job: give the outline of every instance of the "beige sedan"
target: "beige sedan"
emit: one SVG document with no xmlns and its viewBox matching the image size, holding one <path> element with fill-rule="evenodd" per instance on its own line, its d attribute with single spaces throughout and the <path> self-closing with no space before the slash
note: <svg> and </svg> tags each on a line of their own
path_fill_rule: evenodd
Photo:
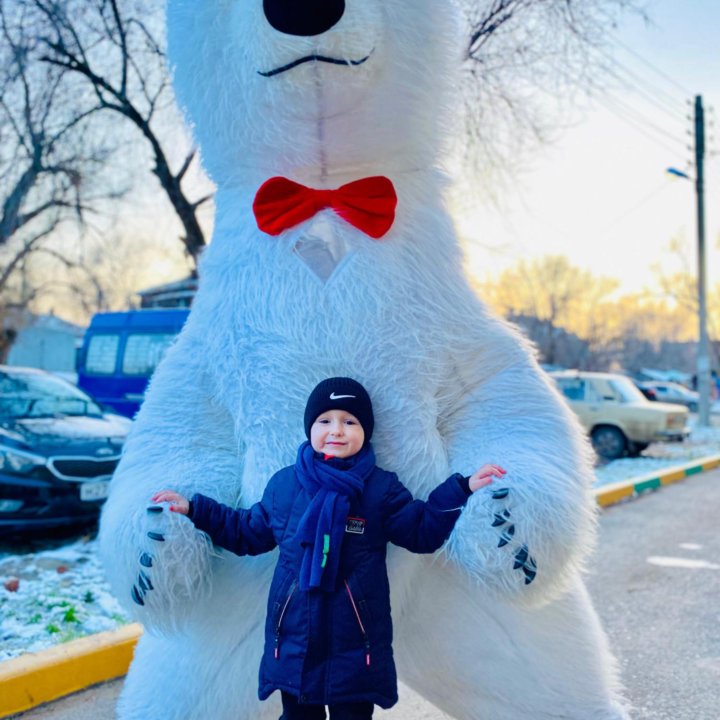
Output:
<svg viewBox="0 0 720 720">
<path fill-rule="evenodd" d="M 659 441 L 683 441 L 689 434 L 688 419 L 689 415 L 687 409 L 676 405 L 648 401 L 629 378 L 618 374 L 589 372 L 571 370 L 550 373 L 563 395 L 590 435 L 593 446 L 598 455 L 609 460 L 616 459 L 625 455 L 636 456 L 651 443 Z"/>
</svg>

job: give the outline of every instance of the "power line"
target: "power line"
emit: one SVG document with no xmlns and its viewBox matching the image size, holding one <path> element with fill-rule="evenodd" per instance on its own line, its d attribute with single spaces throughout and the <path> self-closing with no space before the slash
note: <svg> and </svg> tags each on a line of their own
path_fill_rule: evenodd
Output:
<svg viewBox="0 0 720 720">
<path fill-rule="evenodd" d="M 680 99 L 664 90 L 623 63 L 607 50 L 603 48 L 597 48 L 597 52 L 606 58 L 619 72 L 608 69 L 619 81 L 643 94 L 650 102 L 674 118 L 680 116 L 684 118 L 687 114 L 687 103 L 686 96 Z M 623 72 L 629 79 L 621 76 Z"/>
<path fill-rule="evenodd" d="M 664 80 L 678 89 L 686 96 L 690 96 L 694 95 L 694 92 L 681 84 L 658 67 L 621 41 L 616 38 L 615 43 L 656 73 L 658 76 L 663 78 Z"/>
<path fill-rule="evenodd" d="M 652 107 L 652 119 L 641 109 L 631 102 L 626 93 L 620 98 L 619 91 L 605 90 L 604 95 L 600 97 L 600 103 L 609 111 L 625 123 L 641 133 L 648 140 L 677 156 L 681 151 L 684 156 L 690 147 L 679 132 L 675 133 L 658 124 L 656 116 L 658 110 L 675 122 L 684 125 L 689 119 L 687 115 L 687 99 L 682 100 L 677 97 L 674 90 L 667 91 L 618 59 L 605 48 L 600 47 L 595 49 L 605 60 L 605 68 L 609 75 L 620 84 L 620 89 L 625 89 L 639 101 Z M 658 68 L 621 42 L 616 41 L 619 46 L 624 48 L 645 65 L 662 77 L 664 82 L 685 91 L 680 85 Z"/>
<path fill-rule="evenodd" d="M 687 149 L 686 142 L 682 140 L 675 135 L 656 124 L 635 107 L 614 95 L 609 96 L 619 107 L 648 129 L 656 133 L 673 142 L 678 143 L 685 149 Z"/>
<path fill-rule="evenodd" d="M 671 109 L 669 104 L 662 101 L 657 94 L 653 95 L 651 91 L 646 89 L 636 82 L 623 77 L 619 74 L 612 71 L 613 76 L 627 88 L 641 96 L 645 101 L 659 110 L 676 122 L 684 123 L 687 117 L 685 108 L 681 109 Z"/>
<path fill-rule="evenodd" d="M 677 156 L 679 152 L 678 147 L 671 147 L 666 141 L 660 140 L 657 136 L 650 134 L 653 132 L 649 128 L 654 126 L 651 122 L 648 126 L 649 121 L 633 119 L 632 115 L 622 111 L 616 107 L 612 107 L 612 102 L 619 103 L 616 98 L 607 97 L 608 102 L 602 103 L 605 108 L 616 116 L 621 120 L 641 133 L 645 139 L 654 143 L 665 150 L 670 152 L 673 156 Z M 660 131 L 664 135 L 668 135 L 674 142 L 679 144 L 683 147 L 683 151 L 687 151 L 687 147 L 683 145 L 682 141 L 670 135 L 664 131 Z"/>
</svg>

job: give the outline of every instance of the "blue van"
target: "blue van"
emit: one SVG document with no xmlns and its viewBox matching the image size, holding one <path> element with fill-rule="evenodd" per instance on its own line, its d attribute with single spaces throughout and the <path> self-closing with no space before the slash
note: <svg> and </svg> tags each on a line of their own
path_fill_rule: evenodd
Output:
<svg viewBox="0 0 720 720">
<path fill-rule="evenodd" d="M 145 309 L 122 312 L 99 313 L 93 317 L 85 335 L 78 359 L 78 386 L 99 402 L 130 418 L 134 417 L 142 402 L 149 379 L 160 360 L 183 326 L 189 314 L 189 309 Z"/>
</svg>

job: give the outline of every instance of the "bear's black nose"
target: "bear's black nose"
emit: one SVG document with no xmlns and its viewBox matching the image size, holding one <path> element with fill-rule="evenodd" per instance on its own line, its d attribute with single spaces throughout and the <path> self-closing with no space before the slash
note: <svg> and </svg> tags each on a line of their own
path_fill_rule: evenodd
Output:
<svg viewBox="0 0 720 720">
<path fill-rule="evenodd" d="M 342 17 L 345 10 L 345 0 L 263 0 L 264 13 L 271 26 L 282 33 L 298 36 L 313 36 L 322 34 L 337 24 Z"/>
</svg>

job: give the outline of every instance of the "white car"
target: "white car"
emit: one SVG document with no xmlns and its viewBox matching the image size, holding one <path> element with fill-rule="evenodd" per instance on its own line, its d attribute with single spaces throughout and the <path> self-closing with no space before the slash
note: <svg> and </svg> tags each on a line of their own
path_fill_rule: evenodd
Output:
<svg viewBox="0 0 720 720">
<path fill-rule="evenodd" d="M 640 387 L 645 390 L 654 390 L 655 400 L 667 403 L 683 405 L 688 408 L 691 412 L 697 412 L 699 405 L 699 393 L 689 389 L 677 383 L 669 382 L 648 381 L 639 383 Z"/>
<path fill-rule="evenodd" d="M 649 401 L 628 377 L 617 374 L 569 370 L 550 373 L 570 406 L 577 415 L 589 434 L 596 453 L 605 459 L 613 460 L 626 455 L 634 456 L 646 449 L 650 443 L 658 441 L 681 441 L 689 435 L 688 410 L 677 405 Z"/>
</svg>

